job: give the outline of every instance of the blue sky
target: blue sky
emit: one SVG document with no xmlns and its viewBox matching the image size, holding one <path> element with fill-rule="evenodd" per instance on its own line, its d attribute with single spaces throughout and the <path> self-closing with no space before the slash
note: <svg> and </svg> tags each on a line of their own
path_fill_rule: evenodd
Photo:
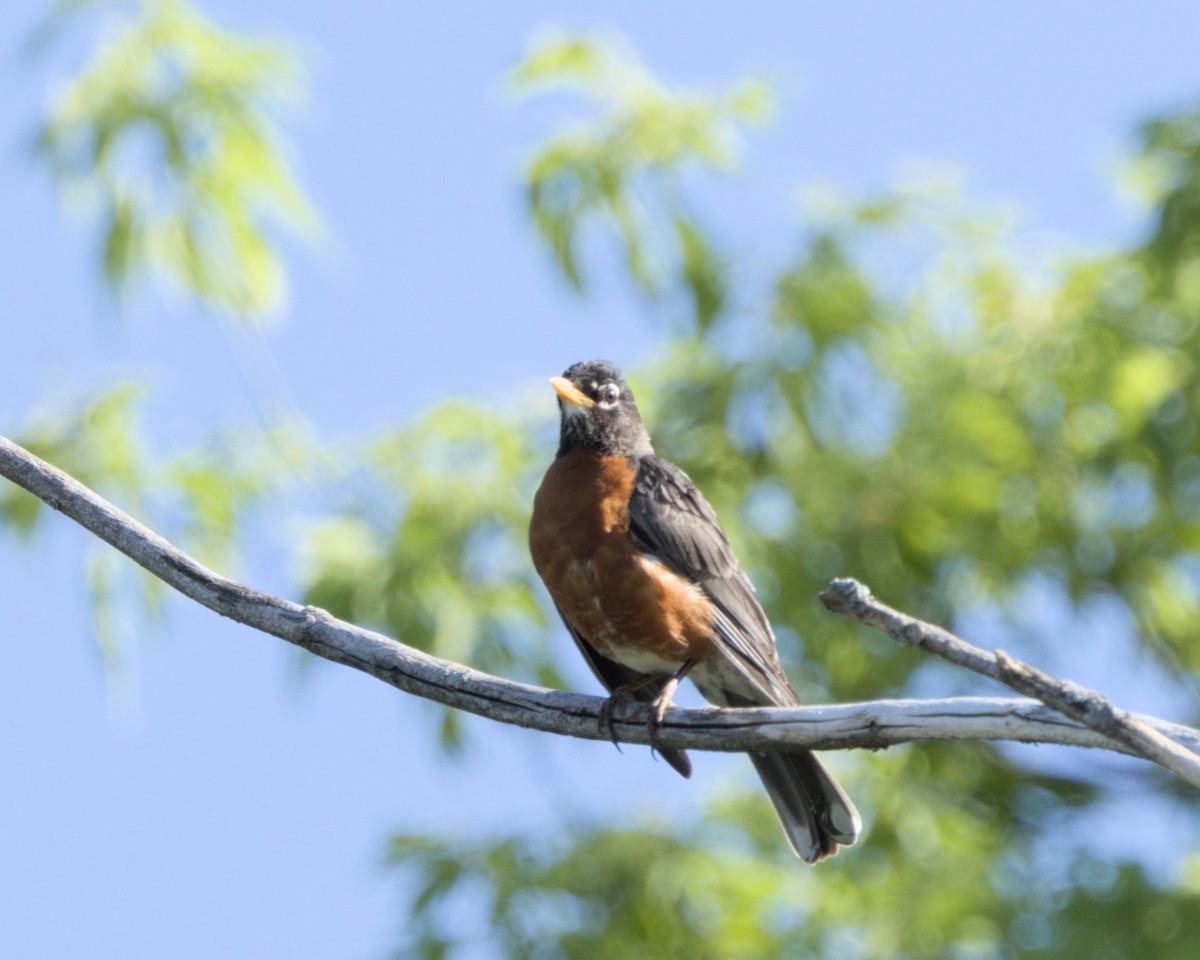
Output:
<svg viewBox="0 0 1200 960">
<path fill-rule="evenodd" d="M 329 249 L 292 256 L 292 307 L 264 339 L 300 410 L 331 443 L 386 427 L 442 397 L 537 384 L 575 360 L 603 354 L 630 366 L 654 356 L 654 328 L 627 290 L 604 286 L 586 303 L 564 288 L 533 239 L 518 186 L 519 163 L 552 113 L 506 99 L 499 79 L 541 27 L 604 27 L 625 33 L 652 68 L 671 80 L 711 87 L 753 71 L 775 77 L 786 92 L 775 126 L 752 136 L 741 177 L 705 180 L 700 202 L 725 233 L 750 253 L 780 257 L 795 240 L 797 187 L 818 180 L 869 193 L 917 159 L 965 167 L 972 197 L 1017 205 L 1036 230 L 1066 246 L 1098 247 L 1135 237 L 1143 224 L 1136 206 L 1115 196 L 1112 177 L 1138 120 L 1183 104 L 1200 91 L 1195 49 L 1200 9 L 1186 1 L 1146 5 L 889 3 L 552 3 L 436 4 L 219 0 L 202 8 L 223 25 L 295 37 L 309 59 L 311 98 L 291 126 L 298 170 L 331 228 Z M 468 721 L 488 745 L 465 771 L 431 750 L 427 710 L 374 680 L 330 666 L 297 680 L 295 653 L 279 642 L 175 603 L 162 630 L 142 638 L 137 662 L 138 708 L 113 707 L 92 649 L 80 561 L 86 537 L 57 520 L 31 549 L 0 539 L 0 771 L 0 955 L 25 958 L 379 957 L 396 931 L 395 883 L 378 867 L 387 833 L 394 830 L 465 831 L 610 814 L 608 804 L 586 798 L 587 784 L 606 783 L 621 806 L 687 810 L 737 762 L 706 757 L 695 780 L 686 784 L 639 752 L 557 741 Z M 11 54 L 41 7 L 31 2 L 0 31 L 6 96 L 0 112 L 0 280 L 7 346 L 0 364 L 0 432 L 12 433 L 40 400 L 63 390 L 132 375 L 149 381 L 150 427 L 164 449 L 206 436 L 221 424 L 253 421 L 255 406 L 219 329 L 188 306 L 148 295 L 119 317 L 102 294 L 87 226 L 67 217 L 23 148 L 54 80 L 76 65 L 70 46 L 33 66 Z M 245 571 L 255 587 L 294 594 L 288 531 L 277 531 L 255 553 L 278 561 Z"/>
</svg>

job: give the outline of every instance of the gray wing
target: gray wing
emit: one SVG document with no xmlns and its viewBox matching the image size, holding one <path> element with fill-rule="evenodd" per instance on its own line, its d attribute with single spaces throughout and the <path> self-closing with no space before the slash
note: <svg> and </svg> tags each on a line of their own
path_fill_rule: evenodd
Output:
<svg viewBox="0 0 1200 960">
<path fill-rule="evenodd" d="M 714 510 L 682 469 L 655 455 L 642 458 L 629 506 L 632 534 L 638 548 L 680 575 L 698 584 L 717 609 L 716 626 L 721 641 L 721 651 L 745 682 L 737 687 L 755 692 L 753 700 L 740 695 L 731 700 L 744 699 L 744 705 L 795 704 L 797 700 L 779 664 L 773 632 L 747 576 L 740 567 Z"/>
</svg>

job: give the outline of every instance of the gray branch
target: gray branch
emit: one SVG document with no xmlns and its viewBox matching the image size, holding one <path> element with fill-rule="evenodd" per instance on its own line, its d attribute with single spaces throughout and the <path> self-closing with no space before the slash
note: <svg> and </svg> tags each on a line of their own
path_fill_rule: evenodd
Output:
<svg viewBox="0 0 1200 960">
<path fill-rule="evenodd" d="M 844 614 L 883 631 L 902 644 L 918 647 L 997 681 L 1020 693 L 1033 697 L 1060 714 L 1089 728 L 1131 753 L 1161 765 L 1195 786 L 1200 787 L 1200 756 L 1194 744 L 1185 747 L 1141 717 L 1115 707 L 1100 693 L 1051 676 L 998 650 L 990 654 L 941 628 L 916 619 L 876 600 L 866 586 L 853 579 L 837 579 L 819 597 L 831 612 Z"/>
<path fill-rule="evenodd" d="M 362 671 L 408 693 L 491 719 L 528 728 L 587 739 L 607 739 L 599 724 L 600 698 L 555 691 L 501 679 L 426 654 L 379 634 L 338 620 L 322 610 L 256 591 L 212 572 L 66 474 L 0 436 L 0 473 L 122 552 L 174 589 L 223 616 L 283 639 L 324 658 Z M 661 746 L 739 752 L 801 746 L 815 749 L 880 748 L 921 740 L 1007 740 L 1098 748 L 1142 756 L 1144 752 L 1032 700 L 954 698 L 930 701 L 891 701 L 781 709 L 671 709 L 657 735 Z M 1200 731 L 1139 715 L 1138 723 L 1192 751 L 1200 751 Z M 615 717 L 615 735 L 623 742 L 648 744 L 648 732 L 642 717 Z"/>
</svg>

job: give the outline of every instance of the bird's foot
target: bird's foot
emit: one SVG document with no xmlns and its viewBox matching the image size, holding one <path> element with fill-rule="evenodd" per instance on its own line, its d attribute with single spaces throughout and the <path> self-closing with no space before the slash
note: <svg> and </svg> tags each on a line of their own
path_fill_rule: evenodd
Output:
<svg viewBox="0 0 1200 960">
<path fill-rule="evenodd" d="M 647 728 L 652 753 L 658 750 L 657 736 L 659 727 L 663 721 L 666 711 L 671 705 L 671 701 L 681 679 L 680 673 L 671 676 L 664 682 L 657 695 L 647 705 L 648 709 Z"/>
<path fill-rule="evenodd" d="M 687 660 L 674 675 L 668 676 L 662 684 L 656 696 L 648 703 L 649 711 L 647 722 L 649 740 L 652 752 L 659 750 L 657 739 L 658 729 L 664 720 L 666 711 L 671 705 L 672 698 L 680 683 L 697 662 L 693 660 Z"/>
<path fill-rule="evenodd" d="M 657 750 L 657 733 L 680 682 L 694 666 L 695 661 L 689 660 L 675 673 L 668 675 L 648 675 L 614 689 L 599 711 L 598 717 L 599 729 L 607 731 L 612 742 L 620 749 L 615 733 L 614 716 L 618 707 L 636 699 L 635 694 L 650 684 L 660 684 L 654 698 L 636 703 L 638 712 L 645 713 L 649 739 L 652 751 Z"/>
<path fill-rule="evenodd" d="M 635 700 L 635 693 L 658 678 L 652 676 L 642 678 L 614 689 L 602 705 L 598 715 L 598 726 L 601 731 L 606 731 L 614 744 L 620 752 L 620 746 L 615 733 L 614 719 L 618 706 L 623 706 Z"/>
</svg>

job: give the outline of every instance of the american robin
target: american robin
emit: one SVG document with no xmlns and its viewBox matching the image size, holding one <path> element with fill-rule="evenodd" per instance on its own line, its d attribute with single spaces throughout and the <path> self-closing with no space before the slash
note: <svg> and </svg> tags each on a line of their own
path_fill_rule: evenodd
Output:
<svg viewBox="0 0 1200 960">
<path fill-rule="evenodd" d="M 780 665 L 772 628 L 712 509 L 685 471 L 655 454 L 629 387 L 613 364 L 600 360 L 578 363 L 550 381 L 559 398 L 561 425 L 559 450 L 535 497 L 530 529 L 531 557 L 564 622 L 594 673 L 610 692 L 606 718 L 619 700 L 635 699 L 647 706 L 652 735 L 682 677 L 689 676 L 706 700 L 720 706 L 791 706 L 800 703 Z M 862 823 L 853 803 L 811 751 L 750 753 L 793 850 L 803 861 L 814 863 L 857 840 Z M 685 778 L 691 775 L 691 763 L 683 749 L 660 749 L 661 756 Z"/>
</svg>

